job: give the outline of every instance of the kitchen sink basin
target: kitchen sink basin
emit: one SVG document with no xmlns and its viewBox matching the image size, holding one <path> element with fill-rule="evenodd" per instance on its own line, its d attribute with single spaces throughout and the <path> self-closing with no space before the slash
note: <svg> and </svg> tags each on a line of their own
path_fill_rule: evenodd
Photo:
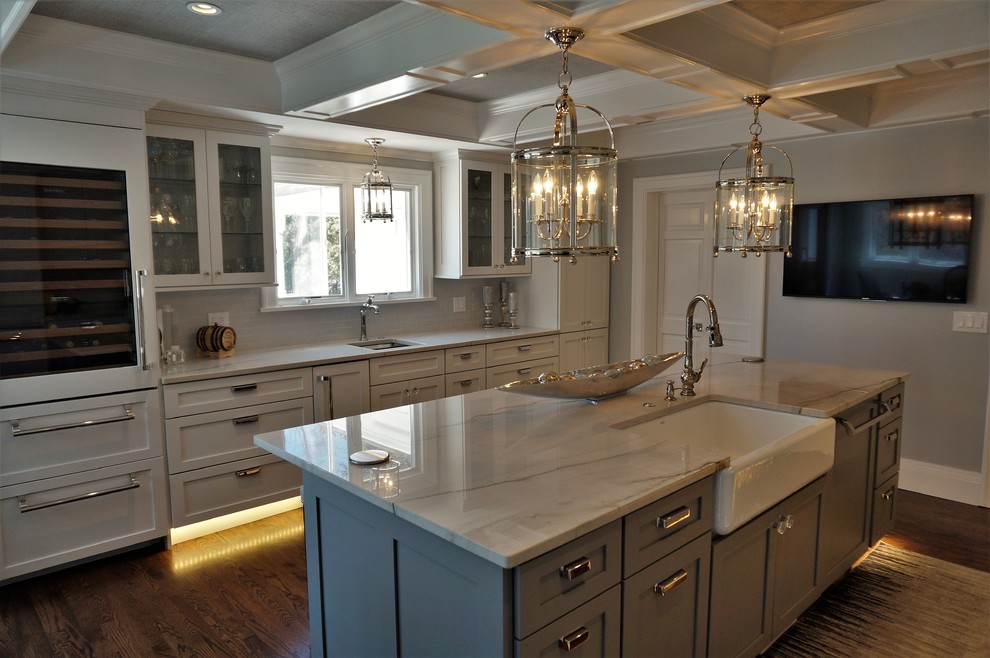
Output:
<svg viewBox="0 0 990 658">
<path fill-rule="evenodd" d="M 657 417 L 646 417 L 643 422 L 623 423 L 627 430 L 673 443 L 682 443 L 687 451 L 694 447 L 726 453 L 729 457 L 729 466 L 717 472 L 715 478 L 714 529 L 717 534 L 727 534 L 825 473 L 832 467 L 834 456 L 834 421 L 830 418 L 817 418 L 717 401 L 709 401 Z"/>
<path fill-rule="evenodd" d="M 349 345 L 375 351 L 392 349 L 401 347 L 418 346 L 418 343 L 388 338 L 381 338 L 349 343 Z"/>
</svg>

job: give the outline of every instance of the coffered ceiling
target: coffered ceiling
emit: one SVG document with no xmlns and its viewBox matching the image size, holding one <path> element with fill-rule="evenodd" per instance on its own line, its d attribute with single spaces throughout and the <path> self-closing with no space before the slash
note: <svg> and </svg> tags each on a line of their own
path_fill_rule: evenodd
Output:
<svg viewBox="0 0 990 658">
<path fill-rule="evenodd" d="M 549 26 L 581 26 L 588 35 L 571 49 L 572 97 L 605 113 L 624 157 L 715 148 L 744 140 L 751 116 L 740 97 L 757 92 L 773 95 L 761 114 L 767 135 L 782 139 L 978 117 L 988 114 L 990 29 L 987 0 L 413 0 L 403 2 L 328 0 L 217 0 L 224 12 L 213 18 L 189 14 L 183 0 L 42 0 L 14 3 L 3 1 L 3 73 L 23 77 L 59 77 L 110 89 L 115 85 L 101 73 L 69 67 L 58 76 L 39 49 L 46 41 L 75 39 L 74 48 L 114 50 L 118 67 L 152 59 L 161 68 L 188 52 L 184 89 L 167 81 L 158 86 L 165 106 L 265 117 L 284 126 L 282 135 L 317 138 L 331 126 L 390 131 L 396 134 L 498 146 L 545 137 L 547 121 L 518 124 L 534 105 L 554 102 L 561 65 L 560 51 L 542 37 Z M 138 75 L 125 75 L 128 91 L 154 95 L 156 85 Z M 208 77 L 236 67 L 238 88 L 227 91 Z M 586 130 L 604 128 L 591 120 Z"/>
</svg>

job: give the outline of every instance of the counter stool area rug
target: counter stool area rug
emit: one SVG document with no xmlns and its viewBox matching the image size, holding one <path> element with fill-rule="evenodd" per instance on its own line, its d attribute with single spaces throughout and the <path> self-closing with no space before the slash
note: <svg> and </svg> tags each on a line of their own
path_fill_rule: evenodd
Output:
<svg viewBox="0 0 990 658">
<path fill-rule="evenodd" d="M 875 550 L 843 579 L 830 588 L 763 656 L 767 658 L 816 658 L 833 657 L 856 658 L 987 658 L 990 654 L 990 574 L 880 543 Z"/>
</svg>

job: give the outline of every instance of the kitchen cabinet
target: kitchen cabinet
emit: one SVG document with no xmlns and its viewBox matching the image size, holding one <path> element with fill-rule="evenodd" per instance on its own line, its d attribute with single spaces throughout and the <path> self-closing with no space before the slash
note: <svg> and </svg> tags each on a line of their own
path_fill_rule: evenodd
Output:
<svg viewBox="0 0 990 658">
<path fill-rule="evenodd" d="M 899 465 L 902 409 L 904 385 L 900 384 L 837 414 L 834 465 L 824 479 L 823 530 L 820 563 L 820 577 L 825 586 L 832 584 L 845 574 L 852 566 L 891 526 L 879 522 L 885 517 L 893 519 L 893 502 L 896 497 L 896 476 Z"/>
<path fill-rule="evenodd" d="M 167 489 L 160 431 L 161 409 L 157 389 L 122 394 L 0 409 L 0 482 L 0 582 L 6 580 L 148 542 L 159 540 L 168 534 Z"/>
<path fill-rule="evenodd" d="M 520 263 L 511 264 L 511 178 L 507 155 L 500 155 L 500 161 L 483 161 L 484 154 L 460 151 L 456 154 L 446 156 L 438 162 L 436 202 L 440 226 L 435 231 L 435 276 L 442 278 L 502 277 L 529 274 L 531 270 L 530 261 L 520 256 Z"/>
<path fill-rule="evenodd" d="M 313 367 L 314 413 L 315 422 L 319 422 L 361 414 L 371 410 L 370 395 L 369 389 L 370 385 L 369 365 L 367 360 Z"/>
<path fill-rule="evenodd" d="M 208 130 L 182 126 L 148 124 L 147 129 L 147 148 L 153 257 L 156 289 L 199 288 L 205 286 L 242 287 L 274 284 L 272 192 L 270 165 L 270 144 L 267 136 Z"/>
<path fill-rule="evenodd" d="M 565 372 L 608 363 L 609 290 L 610 274 L 610 259 L 605 256 L 577 257 L 573 263 L 565 259 L 555 263 L 549 258 L 534 259 L 531 277 L 517 283 L 521 306 L 520 317 L 527 324 L 557 328 L 560 332 L 560 370 Z"/>
<path fill-rule="evenodd" d="M 536 337 L 489 343 L 486 350 L 486 362 L 488 366 L 486 373 L 486 383 L 488 388 L 494 388 L 517 380 L 535 377 L 544 372 L 559 371 L 559 340 L 556 334 Z"/>
<path fill-rule="evenodd" d="M 371 359 L 369 363 L 370 395 L 370 405 L 372 412 L 393 407 L 433 400 L 445 397 L 445 350 L 432 350 L 431 351 L 400 354 Z"/>
<path fill-rule="evenodd" d="M 757 656 L 779 637 L 818 596 L 823 589 L 818 574 L 818 551 L 822 534 L 821 517 L 824 478 L 819 478 L 737 530 L 714 541 L 711 554 L 711 579 L 708 656 Z"/>
<path fill-rule="evenodd" d="M 173 528 L 298 495 L 301 478 L 298 470 L 254 445 L 253 438 L 255 434 L 313 423 L 313 376 L 310 368 L 293 369 L 175 384 L 166 384 L 163 389 L 165 412 L 165 431 L 172 519 Z"/>
<path fill-rule="evenodd" d="M 307 532 L 307 562 L 310 581 L 311 645 L 312 655 L 381 656 L 402 655 L 475 655 L 498 656 L 568 655 L 589 656 L 703 656 L 707 613 L 708 571 L 713 483 L 711 476 L 512 568 L 503 568 L 405 520 L 306 471 L 304 489 Z M 628 555 L 638 556 L 645 564 L 627 574 Z M 363 620 L 376 619 L 376 632 L 368 636 Z M 660 603 L 640 601 L 644 590 Z M 438 633 L 436 619 L 444 619 L 443 630 Z"/>
</svg>

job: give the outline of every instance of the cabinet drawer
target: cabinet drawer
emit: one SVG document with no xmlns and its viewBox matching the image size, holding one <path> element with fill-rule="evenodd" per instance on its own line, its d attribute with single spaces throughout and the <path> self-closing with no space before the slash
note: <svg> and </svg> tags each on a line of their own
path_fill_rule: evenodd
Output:
<svg viewBox="0 0 990 658">
<path fill-rule="evenodd" d="M 462 372 L 486 367 L 486 351 L 487 349 L 485 345 L 478 345 L 469 347 L 449 348 L 445 350 L 445 372 L 448 373 Z"/>
<path fill-rule="evenodd" d="M 492 388 L 523 379 L 534 378 L 545 372 L 556 372 L 559 368 L 559 362 L 557 357 L 553 357 L 539 360 L 527 361 L 487 369 L 486 382 L 488 388 Z"/>
<path fill-rule="evenodd" d="M 369 364 L 370 370 L 370 384 L 376 385 L 444 374 L 444 364 L 445 358 L 443 350 L 432 351 L 390 356 L 371 359 Z"/>
<path fill-rule="evenodd" d="M 520 658 L 564 656 L 571 658 L 611 658 L 619 655 L 620 640 L 622 624 L 621 617 L 621 587 L 615 586 L 525 639 L 514 641 L 514 655 Z"/>
<path fill-rule="evenodd" d="M 247 459 L 170 476 L 170 492 L 173 528 L 258 506 L 287 499 L 299 494 L 302 481 L 301 469 L 270 454 L 260 457 Z"/>
<path fill-rule="evenodd" d="M 880 397 L 882 402 L 898 417 L 902 416 L 903 411 L 905 384 L 902 383 L 883 392 Z"/>
<path fill-rule="evenodd" d="M 620 581 L 621 575 L 621 521 L 617 521 L 576 539 L 561 547 L 521 565 L 513 570 L 516 619 L 514 623 L 515 637 L 522 639 Z"/>
<path fill-rule="evenodd" d="M 627 578 L 641 569 L 701 535 L 710 531 L 712 527 L 713 486 L 714 478 L 710 477 L 700 481 L 626 516 L 624 520 L 624 574 Z"/>
<path fill-rule="evenodd" d="M 165 414 L 167 418 L 224 410 L 239 407 L 304 397 L 313 397 L 311 369 L 307 368 L 268 372 L 234 377 L 164 385 Z"/>
<path fill-rule="evenodd" d="M 876 445 L 875 471 L 874 482 L 881 483 L 889 479 L 898 472 L 902 433 L 902 417 L 879 428 Z"/>
<path fill-rule="evenodd" d="M 874 545 L 893 528 L 895 518 L 898 487 L 898 474 L 894 476 L 877 487 L 874 491 L 870 545 Z"/>
<path fill-rule="evenodd" d="M 130 546 L 165 536 L 168 532 L 166 486 L 163 459 L 158 457 L 81 473 L 4 487 L 0 491 L 0 532 L 2 544 L 0 570 L 0 580 L 22 575 Z"/>
<path fill-rule="evenodd" d="M 486 355 L 487 367 L 499 366 L 513 363 L 557 357 L 559 349 L 559 341 L 557 335 L 546 336 L 490 343 L 486 347 Z"/>
<path fill-rule="evenodd" d="M 128 462 L 161 456 L 163 448 L 160 432 L 161 422 L 161 406 L 157 390 L 28 406 L 0 410 L 0 478 L 5 486 Z"/>
<path fill-rule="evenodd" d="M 173 419 L 166 420 L 166 435 L 169 472 L 175 473 L 269 453 L 253 444 L 253 435 L 313 423 L 312 399 L 305 398 Z"/>
<path fill-rule="evenodd" d="M 623 654 L 630 656 L 705 656 L 707 644 L 711 543 L 711 533 L 706 533 L 664 558 L 650 565 L 626 581 L 623 586 Z"/>
<path fill-rule="evenodd" d="M 446 375 L 445 384 L 445 396 L 450 397 L 482 390 L 486 389 L 486 373 L 484 369 L 473 370 L 453 373 Z"/>
</svg>

